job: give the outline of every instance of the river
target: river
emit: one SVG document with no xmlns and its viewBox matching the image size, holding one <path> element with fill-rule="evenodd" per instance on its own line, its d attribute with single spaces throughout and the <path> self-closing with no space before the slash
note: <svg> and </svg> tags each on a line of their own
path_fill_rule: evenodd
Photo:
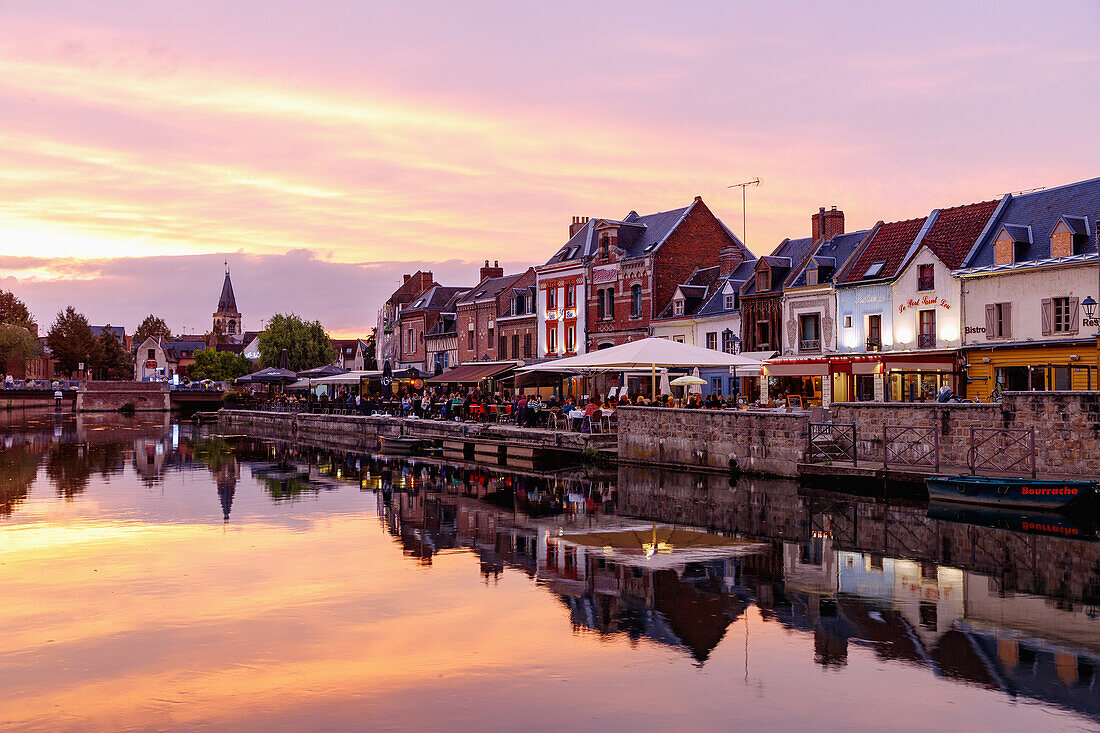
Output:
<svg viewBox="0 0 1100 733">
<path fill-rule="evenodd" d="M 551 476 L 430 460 L 354 455 L 153 418 L 13 413 L 0 418 L 0 629 L 0 729 L 20 731 L 577 730 L 974 731 L 1100 730 L 1100 543 L 1086 522 L 961 512 L 907 496 L 888 499 L 801 488 L 792 482 L 622 468 L 604 473 L 576 469 Z"/>
</svg>

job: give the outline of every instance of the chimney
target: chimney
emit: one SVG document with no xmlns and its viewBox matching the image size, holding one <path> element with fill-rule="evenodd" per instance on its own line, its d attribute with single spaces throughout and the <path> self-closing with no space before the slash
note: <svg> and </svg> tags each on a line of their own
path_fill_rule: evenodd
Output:
<svg viewBox="0 0 1100 733">
<path fill-rule="evenodd" d="M 493 267 L 489 267 L 489 260 L 486 259 L 484 265 L 480 271 L 480 277 L 483 282 L 487 278 L 494 278 L 503 277 L 504 273 L 503 269 L 499 267 L 498 261 L 494 261 Z"/>
<path fill-rule="evenodd" d="M 812 237 L 814 242 L 828 240 L 837 235 L 844 233 L 845 229 L 843 211 L 839 211 L 834 204 L 828 212 L 824 207 L 820 207 L 818 212 L 812 216 Z"/>
<path fill-rule="evenodd" d="M 576 233 L 582 229 L 589 220 L 589 217 L 573 216 L 569 229 L 569 238 L 571 239 Z"/>
<path fill-rule="evenodd" d="M 719 278 L 725 278 L 732 274 L 743 261 L 744 257 L 741 248 L 731 245 L 723 247 L 720 251 L 718 256 L 719 272 Z"/>
<path fill-rule="evenodd" d="M 406 273 L 403 277 L 403 283 L 407 282 L 411 279 L 411 275 Z"/>
</svg>

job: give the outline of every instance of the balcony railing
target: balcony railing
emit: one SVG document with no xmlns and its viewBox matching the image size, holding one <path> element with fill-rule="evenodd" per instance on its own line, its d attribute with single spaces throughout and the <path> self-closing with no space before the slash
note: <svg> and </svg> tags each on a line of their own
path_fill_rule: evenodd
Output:
<svg viewBox="0 0 1100 733">
<path fill-rule="evenodd" d="M 918 348 L 931 348 L 936 346 L 936 334 L 918 334 Z"/>
<path fill-rule="evenodd" d="M 799 352 L 819 352 L 821 349 L 821 339 L 801 339 L 799 342 Z"/>
<path fill-rule="evenodd" d="M 934 276 L 928 276 L 926 277 L 918 277 L 918 290 L 923 291 L 934 290 Z"/>
<path fill-rule="evenodd" d="M 880 337 L 868 337 L 866 340 L 866 351 L 881 351 L 882 347 L 882 342 Z"/>
</svg>

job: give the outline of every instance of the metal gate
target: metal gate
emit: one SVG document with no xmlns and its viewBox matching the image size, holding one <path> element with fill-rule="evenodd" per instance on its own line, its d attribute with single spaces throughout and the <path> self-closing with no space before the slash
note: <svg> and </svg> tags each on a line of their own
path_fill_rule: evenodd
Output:
<svg viewBox="0 0 1100 733">
<path fill-rule="evenodd" d="M 891 426 L 883 425 L 884 468 L 901 467 L 929 468 L 938 473 L 940 465 L 939 438 L 938 429 L 934 426 Z"/>
<path fill-rule="evenodd" d="M 819 463 L 839 461 L 851 461 L 854 467 L 857 463 L 856 446 L 856 426 L 854 422 L 850 424 L 818 423 L 810 422 L 809 427 L 808 441 L 805 459 L 806 463 Z"/>
<path fill-rule="evenodd" d="M 967 463 L 972 474 L 982 471 L 990 471 L 1002 473 L 1020 473 L 1029 474 L 1034 478 L 1036 474 L 1035 428 L 1016 429 L 971 427 Z"/>
</svg>

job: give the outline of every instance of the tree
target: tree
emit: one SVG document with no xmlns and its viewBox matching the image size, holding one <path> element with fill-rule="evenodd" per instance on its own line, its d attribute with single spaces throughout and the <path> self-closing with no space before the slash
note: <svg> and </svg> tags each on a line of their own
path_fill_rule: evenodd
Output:
<svg viewBox="0 0 1100 733">
<path fill-rule="evenodd" d="M 80 363 L 84 363 L 86 367 L 95 362 L 98 357 L 99 344 L 94 336 L 87 318 L 69 305 L 65 310 L 59 312 L 48 333 L 47 342 L 58 365 L 58 372 L 63 375 L 68 375 L 78 370 Z"/>
<path fill-rule="evenodd" d="M 149 337 L 160 332 L 167 339 L 171 339 L 172 335 L 164 319 L 151 314 L 146 316 L 133 335 L 132 343 L 136 348 Z"/>
<path fill-rule="evenodd" d="M 0 371 L 6 373 L 9 363 L 23 363 L 39 355 L 41 346 L 37 338 L 28 329 L 21 325 L 6 323 L 0 323 Z"/>
<path fill-rule="evenodd" d="M 90 368 L 97 379 L 108 380 L 129 380 L 133 378 L 133 363 L 131 355 L 126 351 L 116 335 L 112 331 L 109 324 L 104 327 L 91 356 Z"/>
<path fill-rule="evenodd" d="M 20 325 L 32 331 L 35 322 L 26 306 L 19 298 L 9 291 L 0 290 L 0 323 Z"/>
<path fill-rule="evenodd" d="M 327 334 L 319 321 L 307 322 L 295 314 L 275 314 L 270 320 L 266 329 L 259 334 L 260 367 L 279 366 L 280 354 L 284 348 L 288 351 L 291 370 L 301 371 L 333 363 L 336 357 L 336 353 Z"/>
<path fill-rule="evenodd" d="M 375 353 L 376 349 L 375 345 L 376 341 L 375 337 L 374 328 L 371 333 L 367 338 L 365 342 L 364 357 L 364 369 L 369 370 L 377 370 Z"/>
<path fill-rule="evenodd" d="M 193 380 L 231 381 L 252 372 L 252 362 L 248 359 L 229 351 L 217 351 L 209 348 L 194 354 L 195 362 L 188 367 L 188 376 Z"/>
</svg>

